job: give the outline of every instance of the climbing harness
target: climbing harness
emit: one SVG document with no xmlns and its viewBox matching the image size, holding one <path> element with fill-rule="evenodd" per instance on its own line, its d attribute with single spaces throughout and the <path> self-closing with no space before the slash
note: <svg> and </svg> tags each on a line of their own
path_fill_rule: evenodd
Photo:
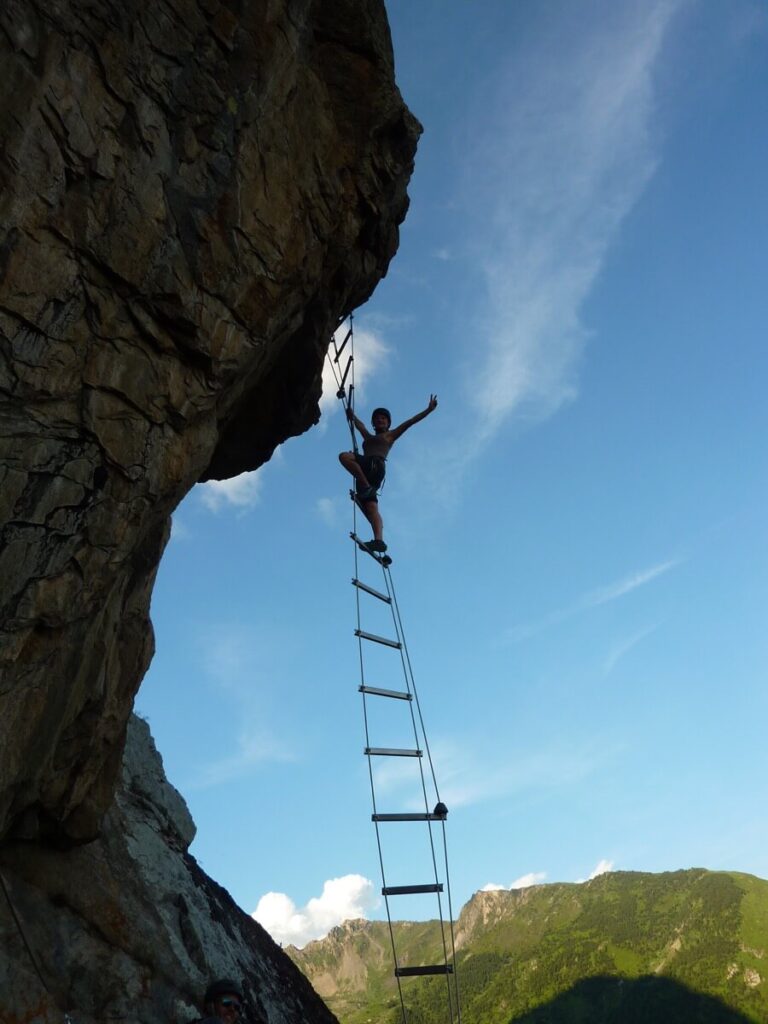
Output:
<svg viewBox="0 0 768 1024">
<path fill-rule="evenodd" d="M 385 907 L 403 1024 L 409 1024 L 402 979 L 417 976 L 441 976 L 445 977 L 446 1024 L 461 1024 L 461 1017 L 446 833 L 447 808 L 441 800 L 391 570 L 391 559 L 368 548 L 358 535 L 357 520 L 358 505 L 352 489 L 353 523 L 354 575 L 351 582 L 355 590 L 356 624 L 353 636 L 357 637 L 365 740 L 364 753 L 367 759 L 374 823 Z M 425 965 L 400 962 L 389 901 L 397 896 L 431 894 L 436 897 L 442 950 L 441 962 Z M 385 839 L 391 843 L 393 835 L 407 842 L 418 822 L 427 832 L 426 880 L 415 884 L 388 885 L 384 853 Z M 382 759 L 403 759 L 404 764 L 416 765 L 412 781 L 416 801 L 407 806 L 421 806 L 424 810 L 386 813 L 379 810 L 377 766 Z M 328 358 L 338 387 L 337 398 L 344 403 L 345 413 L 354 413 L 354 342 L 353 319 L 350 314 L 348 331 L 339 347 L 332 337 Z M 414 745 L 405 747 L 374 747 L 372 737 L 381 702 L 397 705 L 402 709 L 403 727 Z M 394 667 L 383 669 L 377 664 L 376 671 L 386 671 L 403 680 L 392 688 L 380 685 L 386 681 L 369 674 L 373 648 L 383 648 L 393 651 Z M 394 637 L 381 636 L 363 629 L 373 606 L 380 610 L 381 603 L 389 609 Z M 382 582 L 363 580 L 363 567 L 381 575 Z M 348 343 L 350 352 L 342 374 L 339 360 Z M 353 420 L 348 416 L 354 452 L 357 448 Z M 372 562 L 360 558 L 361 550 Z M 447 922 L 442 911 L 446 901 Z M 411 856 L 408 861 L 415 866 L 416 858 Z M 399 829 L 397 823 L 406 823 L 406 828 Z"/>
</svg>

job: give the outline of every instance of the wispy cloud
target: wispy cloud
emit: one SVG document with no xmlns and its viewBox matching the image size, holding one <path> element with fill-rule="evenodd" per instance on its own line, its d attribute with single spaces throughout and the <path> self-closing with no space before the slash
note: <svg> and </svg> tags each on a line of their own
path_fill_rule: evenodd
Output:
<svg viewBox="0 0 768 1024">
<path fill-rule="evenodd" d="M 653 127 L 654 108 L 653 75 L 668 28 L 681 0 L 659 0 L 640 5 L 594 5 L 591 18 L 574 20 L 570 35 L 562 24 L 534 44 L 524 59 L 518 52 L 505 72 L 483 93 L 497 98 L 475 143 L 471 175 L 474 189 L 495 197 L 481 223 L 483 235 L 481 268 L 487 291 L 487 314 L 480 330 L 482 349 L 473 381 L 482 436 L 490 437 L 510 414 L 522 411 L 536 416 L 549 415 L 576 393 L 575 367 L 586 335 L 579 311 L 602 269 L 610 245 L 653 174 L 659 160 L 659 141 Z"/>
<path fill-rule="evenodd" d="M 680 559 L 672 559 L 635 573 L 614 583 L 597 589 L 587 594 L 582 598 L 581 607 L 588 608 L 598 606 L 615 600 L 631 592 L 662 575 L 679 564 Z"/>
<path fill-rule="evenodd" d="M 614 669 L 621 659 L 633 649 L 640 642 L 659 628 L 660 623 L 656 623 L 645 627 L 618 641 L 611 647 L 605 659 L 603 666 L 603 671 L 605 675 L 609 675 Z"/>
<path fill-rule="evenodd" d="M 193 536 L 192 532 L 183 520 L 179 518 L 178 514 L 174 513 L 172 517 L 170 541 L 174 542 L 190 540 Z"/>
<path fill-rule="evenodd" d="M 316 509 L 319 516 L 324 523 L 329 526 L 335 528 L 338 524 L 340 516 L 339 500 L 337 498 L 321 497 L 316 501 Z"/>
<path fill-rule="evenodd" d="M 514 794 L 556 789 L 572 785 L 594 774 L 615 751 L 603 745 L 575 742 L 568 746 L 562 743 L 555 747 L 543 747 L 535 752 L 517 753 L 505 758 L 494 758 L 465 737 L 461 744 L 442 739 L 432 743 L 432 755 L 440 781 L 440 796 L 450 809 L 497 800 Z M 387 799 L 396 798 L 398 805 L 414 811 L 423 810 L 423 798 L 417 785 L 418 777 L 411 766 L 403 763 L 406 759 L 393 759 L 375 767 L 375 781 L 377 792 Z"/>
<path fill-rule="evenodd" d="M 231 730 L 218 748 L 210 747 L 209 756 L 199 757 L 185 787 L 189 791 L 210 788 L 246 775 L 259 765 L 269 762 L 289 762 L 296 759 L 292 743 L 286 735 L 282 735 L 271 704 L 270 681 L 279 676 L 274 667 L 283 643 L 282 639 L 256 634 L 252 626 L 244 626 L 236 622 L 214 622 L 197 631 L 194 637 L 200 666 L 219 698 L 234 707 L 237 727 Z"/>
<path fill-rule="evenodd" d="M 377 907 L 380 901 L 372 881 L 359 874 L 350 874 L 325 881 L 321 896 L 311 898 L 303 908 L 298 908 L 291 898 L 284 893 L 270 892 L 261 897 L 252 917 L 260 923 L 276 941 L 301 947 L 311 940 L 323 937 L 334 927 L 349 919 L 367 918 L 369 912 Z"/>
<path fill-rule="evenodd" d="M 218 759 L 201 764 L 185 787 L 189 791 L 208 789 L 247 775 L 254 768 L 261 764 L 277 762 L 290 762 L 295 760 L 295 754 L 266 728 L 254 725 L 251 729 L 244 727 L 234 739 L 234 749 Z"/>
<path fill-rule="evenodd" d="M 516 625 L 505 632 L 504 639 L 509 642 L 519 642 L 585 611 L 621 598 L 666 573 L 680 564 L 681 559 L 672 559 L 631 574 L 613 583 L 591 590 L 583 595 L 572 604 L 557 610 L 533 622 Z"/>
</svg>

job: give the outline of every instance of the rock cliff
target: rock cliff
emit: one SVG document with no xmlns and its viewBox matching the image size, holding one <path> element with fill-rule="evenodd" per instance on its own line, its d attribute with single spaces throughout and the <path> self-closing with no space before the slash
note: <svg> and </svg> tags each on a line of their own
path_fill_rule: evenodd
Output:
<svg viewBox="0 0 768 1024">
<path fill-rule="evenodd" d="M 105 872 L 119 834 L 110 831 L 121 811 L 114 799 L 132 701 L 154 650 L 147 605 L 173 508 L 196 482 L 258 468 L 282 441 L 317 422 L 321 366 L 328 337 L 340 317 L 369 297 L 395 251 L 419 128 L 395 88 L 390 38 L 381 0 L 7 0 L 0 8 L 0 408 L 0 826 L 10 888 L 41 887 L 71 870 L 60 921 L 90 920 L 85 907 L 71 908 L 77 870 Z M 180 975 L 151 942 L 144 950 L 142 987 L 156 970 L 178 985 Z M 66 972 L 69 938 L 59 934 L 44 954 L 51 974 Z M 107 964 L 111 952 L 83 960 Z"/>
<path fill-rule="evenodd" d="M 167 781 L 146 724 L 133 716 L 129 722 L 121 781 L 98 840 L 60 851 L 37 843 L 11 841 L 0 848 L 0 869 L 18 921 L 14 919 L 4 898 L 0 898 L 0 1021 L 59 1023 L 68 1011 L 74 1024 L 90 1024 L 110 1020 L 147 1024 L 196 1020 L 200 997 L 211 975 L 244 978 L 250 1021 L 284 1024 L 307 1021 L 332 1024 L 335 1020 L 304 978 L 258 924 L 234 904 L 228 893 L 206 876 L 186 850 L 196 831 L 183 800 Z"/>
</svg>

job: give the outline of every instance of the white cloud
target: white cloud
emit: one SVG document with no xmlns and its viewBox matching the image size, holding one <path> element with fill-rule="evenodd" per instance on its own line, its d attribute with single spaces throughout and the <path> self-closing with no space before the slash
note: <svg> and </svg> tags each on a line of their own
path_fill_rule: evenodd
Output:
<svg viewBox="0 0 768 1024">
<path fill-rule="evenodd" d="M 372 380 L 383 373 L 391 351 L 379 334 L 355 325 L 354 332 L 355 359 L 353 369 L 347 379 L 346 386 L 350 385 L 354 373 L 356 403 L 366 399 Z M 326 417 L 334 413 L 342 405 L 336 397 L 338 386 L 330 356 L 325 361 L 322 378 L 322 396 L 320 400 L 320 412 Z M 337 373 L 340 380 L 346 366 L 350 348 L 347 344 L 337 366 Z M 341 346 L 349 326 L 346 321 L 336 332 L 337 345 Z"/>
<path fill-rule="evenodd" d="M 480 891 L 484 892 L 493 891 L 501 891 L 516 890 L 525 888 L 543 883 L 547 876 L 545 872 L 530 872 L 520 877 L 506 886 L 493 883 L 488 883 L 482 887 Z"/>
<path fill-rule="evenodd" d="M 504 634 L 504 639 L 509 642 L 518 642 L 528 638 L 547 628 L 560 623 L 582 612 L 618 599 L 626 595 L 657 578 L 681 564 L 681 559 L 673 559 L 632 574 L 618 581 L 585 593 L 572 604 L 551 613 L 533 622 L 520 624 L 508 629 Z M 647 629 L 635 642 L 651 631 Z"/>
<path fill-rule="evenodd" d="M 522 876 L 511 883 L 509 887 L 510 890 L 525 888 L 542 883 L 546 877 L 546 872 L 531 872 Z"/>
<path fill-rule="evenodd" d="M 270 892 L 261 897 L 252 915 L 279 943 L 290 943 L 300 947 L 312 940 L 323 937 L 334 927 L 349 919 L 364 918 L 380 904 L 373 882 L 359 874 L 351 874 L 325 881 L 321 897 L 314 897 L 300 910 L 285 893 Z"/>
<path fill-rule="evenodd" d="M 488 440 L 511 413 L 547 416 L 577 393 L 576 366 L 587 332 L 580 319 L 580 310 L 600 274 L 610 247 L 652 176 L 659 161 L 659 141 L 654 130 L 655 103 L 653 77 L 669 26 L 683 0 L 653 0 L 641 5 L 593 4 L 590 16 L 573 13 L 528 39 L 525 52 L 516 51 L 503 71 L 485 81 L 472 119 L 472 155 L 466 167 L 467 189 L 462 203 L 470 208 L 475 227 L 475 266 L 485 287 L 484 315 L 473 331 L 479 342 L 471 354 L 472 400 L 479 418 L 477 437 Z"/>
<path fill-rule="evenodd" d="M 218 481 L 213 480 L 197 485 L 197 490 L 204 506 L 215 514 L 227 505 L 242 510 L 253 506 L 259 501 L 263 480 L 260 470 L 244 473 L 229 479 Z"/>
<path fill-rule="evenodd" d="M 587 878 L 581 878 L 576 881 L 580 884 L 594 879 L 603 874 L 612 872 L 614 868 L 614 862 L 607 859 L 601 859 Z"/>
<path fill-rule="evenodd" d="M 316 509 L 320 518 L 327 525 L 331 527 L 336 527 L 339 520 L 339 502 L 336 498 L 320 497 L 316 503 Z"/>
<path fill-rule="evenodd" d="M 612 871 L 614 866 L 614 862 L 607 859 L 601 859 L 591 873 L 590 872 L 589 879 L 591 880 L 605 873 L 608 873 Z"/>
</svg>

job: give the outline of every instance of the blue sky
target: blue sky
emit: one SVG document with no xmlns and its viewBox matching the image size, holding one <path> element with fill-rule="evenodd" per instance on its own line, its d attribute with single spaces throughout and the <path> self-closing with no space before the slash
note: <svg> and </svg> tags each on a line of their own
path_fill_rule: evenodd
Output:
<svg viewBox="0 0 768 1024">
<path fill-rule="evenodd" d="M 763 792 L 768 770 L 766 459 L 768 168 L 768 8 L 762 0 L 554 3 L 450 0 L 389 0 L 398 83 L 424 127 L 399 254 L 373 298 L 357 317 L 358 412 L 386 404 L 397 422 L 420 410 L 436 391 L 440 408 L 394 448 L 381 504 L 400 602 L 448 821 L 455 908 L 482 886 L 583 879 L 604 868 L 658 871 L 695 866 L 768 874 L 768 831 Z M 205 868 L 282 941 L 303 942 L 348 916 L 381 916 L 359 697 L 348 483 L 335 458 L 349 438 L 330 394 L 319 427 L 285 444 L 262 471 L 225 484 L 196 487 L 178 510 L 152 602 L 158 650 L 136 705 L 148 717 L 171 779 L 186 796 L 199 828 L 192 850 Z M 405 843 L 387 853 L 393 877 L 413 883 L 411 855 Z M 381 778 L 393 810 L 405 795 L 396 772 Z M 431 905 L 405 907 L 403 916 L 431 916 Z"/>
</svg>

